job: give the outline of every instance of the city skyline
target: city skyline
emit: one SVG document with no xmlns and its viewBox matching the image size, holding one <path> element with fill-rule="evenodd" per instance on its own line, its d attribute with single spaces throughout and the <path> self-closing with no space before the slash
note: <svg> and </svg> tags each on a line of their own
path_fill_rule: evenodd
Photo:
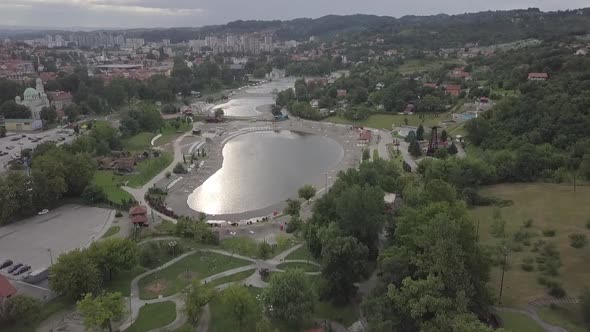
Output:
<svg viewBox="0 0 590 332">
<path fill-rule="evenodd" d="M 332 0 L 323 0 L 303 5 L 299 2 L 293 2 L 270 0 L 251 0 L 248 6 L 243 6 L 242 2 L 204 0 L 197 3 L 187 0 L 8 0 L 3 0 L 0 4 L 0 21 L 5 26 L 22 26 L 66 29 L 74 27 L 81 28 L 111 28 L 194 27 L 227 23 L 236 20 L 270 20 L 277 19 L 286 20 L 303 17 L 315 18 L 331 14 L 344 15 L 362 13 L 398 17 L 409 15 L 457 14 L 490 10 L 506 10 L 535 7 L 545 11 L 550 11 L 583 8 L 589 4 L 584 0 L 569 0 L 565 1 L 547 0 L 522 0 L 518 1 L 500 0 L 492 3 L 485 0 L 444 2 L 429 0 L 410 1 L 406 0 L 392 2 L 384 0 L 374 0 L 367 2 L 355 2 L 345 3 Z"/>
</svg>

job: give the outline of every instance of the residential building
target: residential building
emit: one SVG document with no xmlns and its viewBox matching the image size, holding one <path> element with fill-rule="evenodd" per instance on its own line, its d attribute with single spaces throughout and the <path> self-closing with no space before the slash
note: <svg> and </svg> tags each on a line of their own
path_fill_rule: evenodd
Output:
<svg viewBox="0 0 590 332">
<path fill-rule="evenodd" d="M 461 94 L 461 90 L 462 90 L 460 85 L 449 84 L 445 86 L 445 92 L 453 96 L 458 96 Z"/>
<path fill-rule="evenodd" d="M 133 207 L 129 210 L 129 214 L 131 221 L 134 225 L 141 226 L 148 226 L 147 208 L 146 206 L 140 205 L 138 206 Z"/>
<path fill-rule="evenodd" d="M 63 109 L 69 105 L 73 103 L 73 99 L 72 95 L 68 92 L 62 91 L 56 91 L 54 92 L 48 92 L 48 96 L 50 101 L 50 105 L 54 107 L 59 117 L 63 117 Z"/>
<path fill-rule="evenodd" d="M 529 73 L 528 76 L 528 80 L 539 81 L 544 81 L 548 79 L 548 74 L 546 73 Z"/>
</svg>

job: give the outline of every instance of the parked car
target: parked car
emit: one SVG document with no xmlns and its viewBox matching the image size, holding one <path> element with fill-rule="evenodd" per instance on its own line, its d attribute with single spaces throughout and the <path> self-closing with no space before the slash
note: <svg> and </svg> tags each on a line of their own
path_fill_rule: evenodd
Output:
<svg viewBox="0 0 590 332">
<path fill-rule="evenodd" d="M 44 209 L 40 211 L 39 210 L 38 215 L 44 215 L 48 213 L 49 211 L 48 209 Z"/>
<path fill-rule="evenodd" d="M 11 265 L 12 265 L 13 262 L 10 260 L 6 260 L 0 265 L 0 269 L 3 269 Z"/>
<path fill-rule="evenodd" d="M 10 273 L 14 272 L 16 270 L 22 266 L 24 265 L 22 263 L 18 263 L 14 265 L 9 268 L 8 268 L 7 272 Z"/>
<path fill-rule="evenodd" d="M 13 271 L 13 275 L 20 275 L 31 269 L 32 268 L 28 265 L 26 265 L 18 269 L 14 272 Z"/>
</svg>

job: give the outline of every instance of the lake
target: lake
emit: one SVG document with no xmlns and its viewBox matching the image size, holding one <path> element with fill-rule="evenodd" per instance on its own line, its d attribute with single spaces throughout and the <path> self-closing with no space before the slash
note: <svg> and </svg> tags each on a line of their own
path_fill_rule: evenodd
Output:
<svg viewBox="0 0 590 332">
<path fill-rule="evenodd" d="M 232 214 L 266 208 L 297 195 L 297 191 L 303 184 L 312 184 L 322 186 L 325 172 L 330 170 L 338 164 L 344 155 L 341 145 L 329 138 L 315 135 L 285 130 L 280 132 L 272 131 L 247 133 L 236 137 L 227 142 L 223 149 L 223 166 L 190 194 L 187 203 L 191 209 L 209 214 Z"/>
</svg>

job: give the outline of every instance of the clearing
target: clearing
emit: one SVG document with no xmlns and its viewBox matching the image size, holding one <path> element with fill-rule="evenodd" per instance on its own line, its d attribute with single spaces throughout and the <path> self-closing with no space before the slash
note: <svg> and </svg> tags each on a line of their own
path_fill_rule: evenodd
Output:
<svg viewBox="0 0 590 332">
<path fill-rule="evenodd" d="M 239 267 L 251 264 L 251 262 L 219 254 L 203 252 L 197 252 L 184 258 L 170 266 L 164 269 L 149 275 L 139 280 L 139 284 L 140 292 L 139 297 L 143 300 L 158 298 L 158 295 L 169 296 L 177 293 L 190 284 L 192 278 L 198 278 L 202 279 L 221 272 Z M 159 287 L 163 285 L 163 289 L 157 292 L 152 291 L 156 285 Z"/>
<path fill-rule="evenodd" d="M 420 72 L 433 71 L 438 70 L 443 67 L 447 65 L 451 65 L 462 66 L 466 63 L 458 59 L 452 59 L 430 58 L 426 58 L 424 59 L 416 59 L 406 60 L 397 70 L 402 74 L 408 74 Z"/>
<path fill-rule="evenodd" d="M 578 186 L 576 193 L 570 185 L 539 183 L 528 184 L 505 184 L 487 187 L 481 190 L 480 194 L 512 201 L 512 205 L 499 208 L 493 206 L 476 208 L 471 211 L 475 220 L 480 222 L 479 237 L 483 244 L 495 246 L 502 240 L 491 235 L 494 213 L 499 214 L 505 222 L 505 232 L 510 239 L 515 232 L 520 230 L 530 234 L 530 245 L 516 243 L 508 256 L 508 268 L 505 274 L 503 296 L 502 301 L 504 306 L 522 307 L 532 300 L 548 296 L 545 287 L 538 283 L 537 278 L 542 275 L 538 270 L 538 264 L 534 264 L 534 270 L 528 273 L 520 267 L 524 257 L 536 258 L 539 254 L 533 250 L 534 244 L 540 240 L 554 244 L 560 255 L 562 265 L 557 276 L 552 278 L 561 283 L 568 296 L 575 297 L 579 296 L 583 288 L 590 287 L 590 267 L 587 263 L 590 259 L 590 246 L 578 249 L 570 246 L 569 235 L 575 233 L 585 234 L 590 239 L 590 229 L 585 228 L 590 216 L 590 206 L 587 201 L 590 196 L 590 186 Z M 499 291 L 502 266 L 493 268 L 491 285 L 495 292 Z M 551 237 L 542 234 L 550 229 L 556 234 Z M 527 228 L 522 225 L 530 218 L 532 225 Z"/>
<path fill-rule="evenodd" d="M 109 201 L 118 204 L 128 200 L 133 197 L 128 193 L 119 187 L 122 185 L 122 181 L 121 177 L 117 176 L 113 172 L 104 170 L 100 170 L 95 172 L 94 179 L 93 177 L 92 183 L 102 188 L 106 194 Z"/>
<path fill-rule="evenodd" d="M 165 301 L 151 304 L 147 304 L 140 308 L 139 314 L 137 318 L 130 327 L 125 330 L 125 332 L 142 332 L 165 326 L 173 322 L 176 318 L 176 306 L 174 302 L 170 301 Z"/>
</svg>

